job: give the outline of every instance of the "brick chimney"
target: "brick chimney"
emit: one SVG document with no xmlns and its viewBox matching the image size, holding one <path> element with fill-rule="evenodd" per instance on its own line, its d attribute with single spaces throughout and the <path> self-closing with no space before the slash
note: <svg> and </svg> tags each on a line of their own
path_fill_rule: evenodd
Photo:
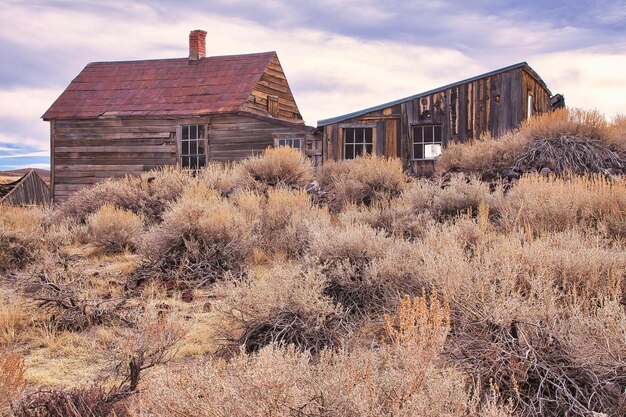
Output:
<svg viewBox="0 0 626 417">
<path fill-rule="evenodd" d="M 207 32 L 202 30 L 194 30 L 190 32 L 189 39 L 189 60 L 197 60 L 206 57 L 206 36 Z"/>
</svg>

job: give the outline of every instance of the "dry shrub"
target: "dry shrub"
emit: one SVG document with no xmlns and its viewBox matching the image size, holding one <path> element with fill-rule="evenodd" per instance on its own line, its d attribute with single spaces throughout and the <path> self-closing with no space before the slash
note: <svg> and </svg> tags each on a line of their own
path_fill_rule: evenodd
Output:
<svg viewBox="0 0 626 417">
<path fill-rule="evenodd" d="M 467 382 L 461 374 L 451 368 L 435 364 L 446 336 L 448 319 L 445 306 L 434 296 L 404 301 L 400 318 L 390 318 L 386 343 L 376 348 L 360 348 L 351 352 L 343 351 L 323 351 L 313 357 L 308 353 L 288 347 L 268 346 L 254 355 L 240 354 L 228 362 L 221 360 L 210 360 L 206 364 L 186 366 L 165 371 L 149 382 L 139 396 L 135 397 L 129 411 L 133 416 L 164 415 L 230 416 L 265 415 L 382 416 L 423 416 L 462 415 L 473 412 L 473 403 L 466 389 Z"/>
<path fill-rule="evenodd" d="M 117 208 L 109 204 L 105 204 L 87 218 L 88 232 L 89 241 L 97 247 L 109 253 L 119 253 L 127 250 L 131 251 L 135 249 L 135 243 L 138 237 L 143 232 L 143 221 L 142 217 L 128 210 Z"/>
<path fill-rule="evenodd" d="M 219 192 L 222 196 L 227 197 L 238 191 L 253 190 L 256 188 L 253 180 L 242 173 L 237 164 L 231 163 L 221 163 L 211 162 L 199 172 L 198 179 L 209 187 Z"/>
<path fill-rule="evenodd" d="M 224 352 L 235 352 L 241 347 L 247 352 L 256 352 L 266 346 L 274 344 L 279 346 L 294 345 L 299 349 L 318 353 L 323 349 L 341 346 L 340 338 L 345 331 L 344 315 L 342 310 L 323 294 L 325 282 L 324 277 L 314 270 L 305 271 L 297 264 L 277 264 L 266 270 L 258 269 L 243 281 L 230 281 L 217 290 L 222 299 L 220 310 L 220 330 Z"/>
<path fill-rule="evenodd" d="M 382 233 L 362 224 L 349 224 L 344 227 L 324 227 L 313 231 L 309 247 L 309 260 L 320 266 L 326 278 L 324 293 L 343 306 L 348 312 L 357 317 L 362 317 L 383 312 L 395 306 L 399 300 L 399 294 L 405 293 L 412 294 L 422 286 L 422 281 L 416 266 L 416 255 L 411 244 L 399 239 L 387 237 Z"/>
<path fill-rule="evenodd" d="M 360 223 L 368 225 L 374 229 L 382 231 L 388 236 L 392 236 L 412 240 L 421 237 L 433 225 L 435 221 L 430 211 L 423 209 L 416 209 L 409 198 L 404 198 L 403 196 L 384 202 L 378 202 L 369 207 L 352 205 L 347 206 L 338 216 L 343 224 Z"/>
<path fill-rule="evenodd" d="M 499 188 L 491 194 L 489 185 L 475 178 L 470 179 L 466 181 L 460 178 L 452 178 L 448 184 L 441 188 L 437 189 L 433 196 L 432 202 L 430 206 L 433 216 L 441 221 L 455 216 L 459 214 L 468 213 L 474 215 L 478 214 L 479 205 L 484 204 L 490 207 L 494 207 L 496 202 L 501 195 Z"/>
<path fill-rule="evenodd" d="M 579 174 L 605 172 L 624 173 L 626 153 L 626 138 L 615 133 L 619 128 L 611 129 L 602 115 L 595 111 L 587 111 L 579 109 L 561 109 L 532 118 L 522 125 L 518 131 L 510 133 L 496 141 L 488 140 L 473 144 L 453 145 L 443 152 L 438 165 L 438 171 L 461 171 L 482 174 L 484 178 L 507 175 L 507 171 L 514 170 L 518 172 L 535 171 L 545 167 L 557 173 L 574 172 Z"/>
<path fill-rule="evenodd" d="M 262 185 L 271 186 L 281 186 L 289 188 L 300 187 L 306 184 L 312 177 L 312 167 L 310 161 L 301 151 L 288 147 L 279 147 L 277 148 L 267 148 L 262 155 L 257 156 L 246 159 L 240 162 L 239 168 L 243 174 Z"/>
<path fill-rule="evenodd" d="M 154 226 L 143 236 L 138 251 L 147 261 L 145 269 L 155 272 L 160 279 L 168 280 L 176 278 L 193 281 L 198 285 L 214 281 L 222 277 L 225 272 L 238 273 L 244 268 L 246 259 L 253 251 L 256 240 L 253 229 L 244 212 L 232 202 L 223 198 L 214 190 L 209 189 L 205 186 L 199 186 L 187 191 L 163 213 L 163 223 Z"/>
<path fill-rule="evenodd" d="M 179 198 L 186 189 L 193 187 L 199 183 L 193 172 L 187 169 L 183 169 L 176 166 L 164 166 L 142 174 L 140 178 L 142 191 L 140 195 L 145 199 L 142 203 L 142 213 L 136 214 L 142 214 L 152 220 L 159 220 L 163 211 L 167 208 L 168 204 Z"/>
<path fill-rule="evenodd" d="M 14 417 L 74 417 L 99 416 L 106 417 L 114 415 L 117 416 L 122 416 L 126 415 L 122 407 L 116 407 L 115 402 L 109 397 L 109 392 L 99 386 L 87 388 L 76 388 L 68 390 L 43 390 L 34 392 L 26 395 L 11 407 Z"/>
<path fill-rule="evenodd" d="M 625 262 L 621 247 L 613 241 L 571 232 L 547 235 L 536 239 L 524 234 L 498 234 L 491 228 L 482 228 L 479 221 L 467 219 L 450 224 L 444 224 L 429 232 L 423 241 L 416 242 L 422 257 L 422 267 L 434 287 L 442 288 L 449 294 L 452 313 L 452 331 L 445 350 L 448 357 L 482 384 L 479 391 L 485 391 L 490 380 L 498 386 L 503 399 L 511 398 L 517 410 L 525 415 L 589 415 L 592 411 L 618 415 L 623 412 L 624 399 L 619 387 L 624 385 L 622 333 L 613 334 L 624 322 L 624 315 L 617 307 L 622 296 Z M 465 242 L 470 223 L 475 221 L 477 234 L 469 248 Z M 584 335 L 584 324 L 594 331 L 593 339 L 587 342 Z M 601 350 L 606 351 L 605 361 L 591 356 Z M 599 309 L 598 303 L 612 307 Z"/>
<path fill-rule="evenodd" d="M 142 185 L 142 178 L 134 177 L 126 177 L 118 179 L 107 179 L 98 183 L 91 187 L 82 189 L 74 194 L 66 201 L 59 205 L 54 217 L 53 222 L 65 219 L 72 219 L 78 222 L 85 222 L 89 215 L 96 212 L 99 208 L 108 203 L 108 204 L 140 214 L 145 212 L 145 202 L 149 199 L 149 195 Z"/>
<path fill-rule="evenodd" d="M 21 269 L 33 261 L 44 247 L 44 242 L 42 238 L 43 232 L 43 228 L 41 224 L 41 219 L 37 210 L 0 205 L 0 273 L 15 269 Z"/>
<path fill-rule="evenodd" d="M 509 170 L 513 162 L 524 150 L 527 143 L 526 137 L 513 130 L 496 139 L 487 134 L 477 141 L 470 143 L 450 143 L 437 160 L 436 169 L 438 173 L 449 172 L 459 172 L 474 173 L 485 178 L 489 178 Z"/>
<path fill-rule="evenodd" d="M 362 158 L 357 158 L 353 160 L 329 161 L 324 164 L 318 175 L 321 189 L 326 192 L 330 208 L 338 212 L 348 203 L 370 205 L 375 202 L 398 196 L 406 188 L 407 178 L 403 172 L 401 161 L 396 158 L 382 158 L 375 156 L 369 156 Z"/>
<path fill-rule="evenodd" d="M 505 230 L 513 230 L 520 228 L 536 233 L 567 230 L 575 227 L 606 230 L 610 236 L 623 237 L 626 227 L 626 180 L 622 178 L 612 181 L 598 175 L 592 176 L 570 176 L 563 178 L 554 177 L 524 176 L 502 201 L 499 209 L 502 217 L 501 223 Z"/>
<path fill-rule="evenodd" d="M 10 405 L 22 392 L 26 385 L 24 377 L 25 372 L 24 359 L 12 352 L 0 351 L 0 415 L 8 415 Z"/>
<path fill-rule="evenodd" d="M 258 218 L 260 243 L 266 252 L 293 258 L 301 256 L 308 246 L 310 231 L 312 227 L 327 227 L 329 223 L 327 210 L 314 207 L 310 197 L 306 192 L 299 190 L 290 190 L 278 188 L 268 191 L 266 200 L 259 211 L 256 206 L 256 213 L 260 218 Z"/>
</svg>

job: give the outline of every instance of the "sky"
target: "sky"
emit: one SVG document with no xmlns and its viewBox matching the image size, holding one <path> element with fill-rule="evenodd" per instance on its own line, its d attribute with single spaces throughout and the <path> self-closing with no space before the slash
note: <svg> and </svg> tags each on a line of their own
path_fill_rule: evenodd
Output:
<svg viewBox="0 0 626 417">
<path fill-rule="evenodd" d="M 626 114 L 626 0 L 419 0 L 298 0 L 144 1 L 140 0 L 28 1 L 0 0 L 0 170 L 49 166 L 49 125 L 40 117 L 87 63 L 91 62 L 185 57 L 188 53 L 188 36 L 191 29 L 207 30 L 207 55 L 225 55 L 276 50 L 300 110 L 307 124 L 315 126 L 318 120 L 340 115 L 411 95 L 526 60 L 544 80 L 552 92 L 564 94 L 567 106 L 597 109 L 609 119 L 618 114 Z"/>
</svg>

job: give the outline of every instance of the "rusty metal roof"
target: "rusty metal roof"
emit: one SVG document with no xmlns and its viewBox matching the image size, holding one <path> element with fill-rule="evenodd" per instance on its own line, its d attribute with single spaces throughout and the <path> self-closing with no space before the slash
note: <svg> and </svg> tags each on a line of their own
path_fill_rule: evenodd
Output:
<svg viewBox="0 0 626 417">
<path fill-rule="evenodd" d="M 113 62 L 100 62 L 88 64 L 44 114 L 42 119 L 95 118 L 105 114 L 119 117 L 186 116 L 239 112 L 276 52 L 212 57 L 191 61 L 187 58 Z"/>
</svg>

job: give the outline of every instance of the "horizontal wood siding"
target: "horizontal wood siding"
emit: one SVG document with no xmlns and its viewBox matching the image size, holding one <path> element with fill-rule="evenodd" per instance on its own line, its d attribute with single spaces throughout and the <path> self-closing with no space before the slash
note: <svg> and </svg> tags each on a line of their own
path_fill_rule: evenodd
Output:
<svg viewBox="0 0 626 417">
<path fill-rule="evenodd" d="M 63 202 L 74 192 L 109 177 L 121 177 L 128 174 L 135 175 L 159 166 L 176 163 L 176 146 L 175 133 L 177 124 L 183 122 L 172 119 L 132 119 L 105 118 L 85 120 L 55 120 L 53 124 L 54 136 L 53 156 L 54 162 L 52 187 L 55 202 Z M 190 123 L 199 123 L 197 118 L 186 120 Z"/>
<path fill-rule="evenodd" d="M 178 145 L 176 135 L 177 127 L 184 124 L 208 124 L 208 145 L 207 156 L 209 161 L 230 161 L 244 158 L 261 153 L 266 147 L 273 146 L 277 133 L 300 139 L 308 147 L 303 150 L 316 162 L 321 164 L 321 139 L 297 126 L 292 127 L 244 116 L 221 115 L 217 116 L 179 119 L 122 119 L 58 120 L 53 121 L 53 185 L 54 202 L 61 202 L 67 199 L 71 194 L 106 178 L 122 177 L 126 175 L 135 175 L 165 165 L 174 165 L 178 163 Z"/>
<path fill-rule="evenodd" d="M 290 88 L 282 67 L 276 55 L 271 61 L 252 93 L 248 98 L 244 106 L 244 110 L 265 116 L 269 116 L 267 98 L 268 95 L 277 96 L 279 103 L 278 118 L 298 123 L 304 123 Z"/>
</svg>

